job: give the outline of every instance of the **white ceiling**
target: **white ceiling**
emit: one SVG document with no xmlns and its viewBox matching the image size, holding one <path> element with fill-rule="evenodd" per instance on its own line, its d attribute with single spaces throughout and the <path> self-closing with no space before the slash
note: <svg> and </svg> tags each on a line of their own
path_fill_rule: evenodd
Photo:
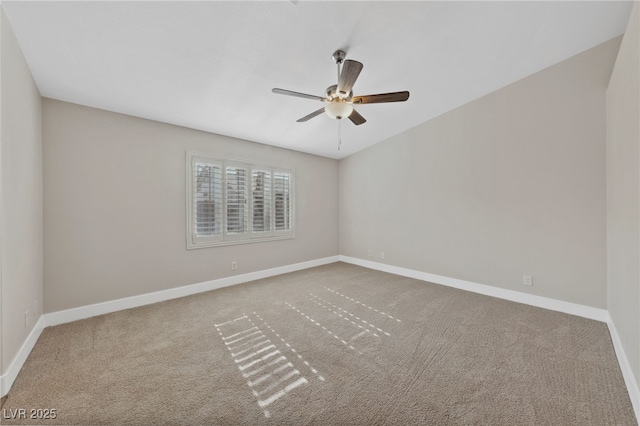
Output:
<svg viewBox="0 0 640 426">
<path fill-rule="evenodd" d="M 333 158 L 342 158 L 623 33 L 629 16 L 632 3 L 612 1 L 518 2 L 313 2 L 309 1 L 211 2 L 36 2 L 6 1 L 1 2 L 13 27 L 36 82 L 43 96 Z M 347 51 L 347 57 L 365 64 L 353 92 L 358 95 L 410 90 L 411 98 L 405 103 L 362 105 L 356 108 L 369 121 L 357 127 L 347 120 L 342 123 L 342 150 L 337 152 L 338 122 L 323 114 L 303 124 L 295 121 L 322 106 L 319 102 L 270 93 L 276 87 L 318 95 L 336 81 L 336 67 L 330 56 L 338 47 Z"/>
</svg>

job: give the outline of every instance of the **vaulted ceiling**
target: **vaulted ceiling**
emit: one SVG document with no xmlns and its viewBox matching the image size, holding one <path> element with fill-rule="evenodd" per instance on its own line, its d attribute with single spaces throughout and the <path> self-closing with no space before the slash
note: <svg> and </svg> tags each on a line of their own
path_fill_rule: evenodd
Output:
<svg viewBox="0 0 640 426">
<path fill-rule="evenodd" d="M 608 1 L 465 2 L 373 1 L 341 2 L 325 1 L 147 2 L 35 2 L 6 0 L 2 2 L 42 96 L 338 159 L 342 158 L 624 33 L 632 2 Z M 353 91 L 358 95 L 410 90 L 411 98 L 405 103 L 362 105 L 356 108 L 368 121 L 357 127 L 347 120 L 341 122 L 342 148 L 337 151 L 338 121 L 322 115 L 302 124 L 295 121 L 323 106 L 316 101 L 273 94 L 270 89 L 276 87 L 322 96 L 328 86 L 336 83 L 336 67 L 330 55 L 338 48 L 347 51 L 347 57 L 365 64 Z"/>
</svg>

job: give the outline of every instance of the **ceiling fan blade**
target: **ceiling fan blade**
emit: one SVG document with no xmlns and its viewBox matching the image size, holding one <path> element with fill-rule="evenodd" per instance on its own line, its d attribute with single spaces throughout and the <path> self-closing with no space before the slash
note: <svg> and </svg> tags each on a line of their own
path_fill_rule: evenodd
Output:
<svg viewBox="0 0 640 426">
<path fill-rule="evenodd" d="M 341 94 L 345 97 L 350 94 L 355 83 L 363 67 L 363 64 L 357 61 L 351 60 L 345 60 L 342 66 L 342 70 L 339 77 L 337 89 L 339 94 Z"/>
<path fill-rule="evenodd" d="M 327 99 L 326 98 L 319 96 L 302 93 L 283 89 L 275 88 L 273 88 L 272 91 L 273 93 L 291 96 L 315 100 L 324 101 Z"/>
<path fill-rule="evenodd" d="M 305 122 L 325 112 L 325 108 L 323 107 L 297 120 L 297 122 Z"/>
<path fill-rule="evenodd" d="M 354 109 L 348 118 L 354 123 L 352 124 L 359 125 L 364 124 L 367 120 Z"/>
<path fill-rule="evenodd" d="M 410 93 L 407 91 L 403 91 L 401 92 L 394 92 L 390 93 L 369 95 L 361 96 L 354 96 L 352 100 L 354 104 L 385 103 L 392 102 L 401 102 L 406 101 L 409 97 Z"/>
</svg>

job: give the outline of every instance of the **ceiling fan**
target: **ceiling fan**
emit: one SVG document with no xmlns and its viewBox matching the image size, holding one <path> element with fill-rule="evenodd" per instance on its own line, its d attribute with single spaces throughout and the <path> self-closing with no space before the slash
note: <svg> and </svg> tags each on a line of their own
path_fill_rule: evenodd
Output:
<svg viewBox="0 0 640 426">
<path fill-rule="evenodd" d="M 409 98 L 409 92 L 405 91 L 361 96 L 353 96 L 352 89 L 363 67 L 363 63 L 353 60 L 345 60 L 347 54 L 341 50 L 337 50 L 332 56 L 338 68 L 338 84 L 330 86 L 326 89 L 326 96 L 318 96 L 277 88 L 272 88 L 273 93 L 321 101 L 327 105 L 297 120 L 297 122 L 305 122 L 325 112 L 329 117 L 340 120 L 347 117 L 356 125 L 360 125 L 366 122 L 365 118 L 354 109 L 354 105 L 378 103 L 403 102 Z"/>
</svg>

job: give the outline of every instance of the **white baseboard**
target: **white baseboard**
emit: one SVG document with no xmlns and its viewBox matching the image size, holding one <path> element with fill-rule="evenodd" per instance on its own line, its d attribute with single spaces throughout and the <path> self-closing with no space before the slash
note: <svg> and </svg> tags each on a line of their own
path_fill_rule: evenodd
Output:
<svg viewBox="0 0 640 426">
<path fill-rule="evenodd" d="M 607 322 L 608 314 L 607 310 L 587 306 L 529 294 L 453 278 L 433 274 L 415 270 L 380 263 L 352 257 L 340 255 L 340 261 L 390 273 L 417 279 L 447 286 L 467 291 L 516 302 L 578 316 L 603 322 Z"/>
<path fill-rule="evenodd" d="M 610 317 L 607 323 L 610 333 L 617 358 L 633 407 L 636 417 L 637 422 L 640 424 L 640 390 L 634 376 L 628 359 L 626 355 L 616 328 Z"/>
<path fill-rule="evenodd" d="M 329 257 L 248 273 L 175 288 L 104 302 L 45 314 L 46 326 L 52 326 L 123 310 L 174 299 L 221 288 L 269 277 L 327 264 L 339 261 L 339 255 Z"/>
<path fill-rule="evenodd" d="M 4 375 L 0 376 L 0 397 L 7 395 L 10 389 L 28 357 L 45 327 L 45 318 L 42 314 L 34 326 L 32 330 L 12 361 Z"/>
</svg>

